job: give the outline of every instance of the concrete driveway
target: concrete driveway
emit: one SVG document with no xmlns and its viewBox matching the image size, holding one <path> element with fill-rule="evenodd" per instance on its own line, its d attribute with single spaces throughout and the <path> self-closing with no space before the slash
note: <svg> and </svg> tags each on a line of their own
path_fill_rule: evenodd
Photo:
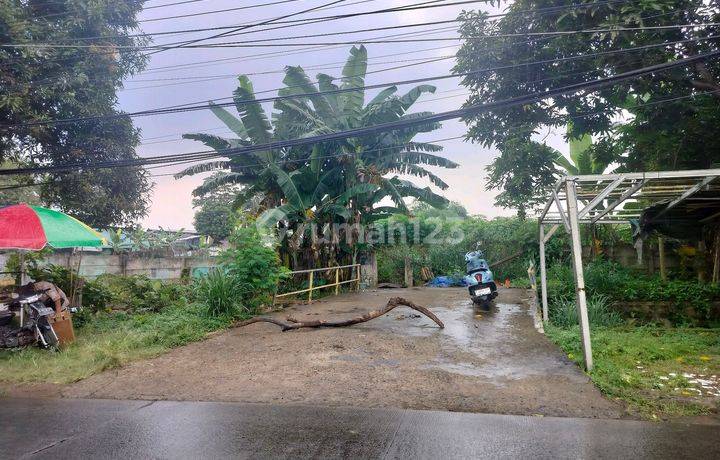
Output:
<svg viewBox="0 0 720 460">
<path fill-rule="evenodd" d="M 277 315 L 311 319 L 352 317 L 385 304 L 389 297 L 402 296 L 431 309 L 447 326 L 443 329 L 408 308 L 397 308 L 388 315 L 354 327 L 283 332 L 276 326 L 265 323 L 227 331 L 204 341 L 176 349 L 162 356 L 105 372 L 61 389 L 65 397 L 159 400 L 231 401 L 253 403 L 398 408 L 533 415 L 614 418 L 626 417 L 624 407 L 603 397 L 586 376 L 535 328 L 526 290 L 502 289 L 496 306 L 490 313 L 474 309 L 464 289 L 415 288 L 347 294 L 292 308 Z"/>
</svg>

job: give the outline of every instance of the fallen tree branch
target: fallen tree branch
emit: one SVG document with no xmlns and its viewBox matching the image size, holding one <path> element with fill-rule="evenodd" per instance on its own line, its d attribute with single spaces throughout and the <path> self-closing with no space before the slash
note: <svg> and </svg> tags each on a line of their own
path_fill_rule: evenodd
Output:
<svg viewBox="0 0 720 460">
<path fill-rule="evenodd" d="M 440 328 L 444 328 L 443 322 L 434 314 L 426 308 L 401 297 L 393 297 L 387 302 L 386 306 L 381 309 L 371 311 L 363 315 L 346 320 L 338 321 L 313 320 L 305 321 L 299 321 L 288 317 L 286 321 L 276 318 L 264 316 L 255 317 L 245 321 L 234 324 L 233 327 L 241 327 L 260 322 L 268 322 L 280 326 L 283 332 L 285 331 L 303 328 L 340 327 L 350 326 L 356 324 L 366 322 L 384 315 L 399 306 L 406 306 L 423 314 L 435 322 Z"/>
</svg>

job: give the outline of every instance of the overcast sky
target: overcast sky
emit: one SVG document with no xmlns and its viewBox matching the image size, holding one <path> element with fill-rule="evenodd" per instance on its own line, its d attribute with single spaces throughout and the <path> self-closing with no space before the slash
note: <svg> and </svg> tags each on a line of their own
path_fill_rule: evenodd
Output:
<svg viewBox="0 0 720 460">
<path fill-rule="evenodd" d="M 326 66 L 330 68 L 307 71 L 312 76 L 320 72 L 338 77 L 351 45 L 341 45 L 302 51 L 294 48 L 175 49 L 153 55 L 146 71 L 127 81 L 120 93 L 120 107 L 127 112 L 229 97 L 236 86 L 236 74 L 265 73 L 251 76 L 256 92 L 282 87 L 283 74 L 265 72 L 281 71 L 285 65 Z M 203 0 L 182 5 L 144 10 L 139 17 L 143 31 L 149 33 L 171 30 L 225 26 L 258 22 L 327 3 L 331 0 L 303 0 L 237 11 L 158 21 L 151 19 L 266 3 L 271 0 Z M 451 186 L 443 194 L 450 199 L 462 203 L 471 213 L 489 216 L 510 215 L 511 211 L 493 207 L 494 194 L 485 191 L 485 168 L 498 153 L 460 140 L 443 142 L 445 156 L 461 165 L 458 169 L 430 168 Z M 182 153 L 206 149 L 201 143 L 179 139 L 183 133 L 200 132 L 232 136 L 222 123 L 206 110 L 193 112 L 136 118 L 135 123 L 142 131 L 143 140 L 139 150 L 141 156 Z M 225 38 L 221 40 L 246 40 L 343 31 L 451 19 L 455 19 L 462 8 L 474 7 L 490 10 L 484 3 L 364 16 Z M 153 177 L 155 184 L 150 212 L 143 224 L 149 228 L 191 229 L 193 215 L 191 191 L 202 182 L 203 175 L 176 180 L 171 176 Z M 402 60 L 451 56 L 457 51 L 459 42 L 440 41 L 390 44 L 368 44 L 369 72 L 395 66 Z M 456 79 L 438 80 L 436 95 L 426 95 L 413 107 L 417 111 L 444 111 L 458 108 L 464 101 L 465 91 Z M 407 79 L 449 74 L 455 60 L 450 58 L 433 63 L 368 75 L 365 83 L 370 85 Z M 343 5 L 309 13 L 296 18 L 307 18 L 374 10 L 417 3 L 421 0 L 346 0 Z M 443 25 L 296 40 L 302 42 L 350 41 L 412 32 L 425 38 L 458 36 L 454 28 L 429 34 L 422 32 Z M 441 130 L 419 136 L 417 140 L 433 140 L 463 135 L 466 129 L 462 122 L 445 121 Z M 155 44 L 205 37 L 214 32 L 160 36 L 155 39 Z M 553 146 L 565 152 L 561 136 L 553 135 L 546 140 Z M 174 173 L 182 166 L 151 169 L 153 175 Z M 148 0 L 146 7 L 171 3 L 175 0 Z M 218 63 L 196 65 L 199 61 L 232 58 Z M 191 81 L 193 77 L 213 77 L 210 81 Z M 400 94 L 412 88 L 410 84 L 399 87 Z M 369 91 L 365 98 L 367 102 L 377 91 Z M 170 66 L 195 64 L 191 67 L 164 68 Z M 379 57 L 397 53 L 409 53 L 396 56 Z M 271 103 L 265 109 L 271 112 Z"/>
</svg>

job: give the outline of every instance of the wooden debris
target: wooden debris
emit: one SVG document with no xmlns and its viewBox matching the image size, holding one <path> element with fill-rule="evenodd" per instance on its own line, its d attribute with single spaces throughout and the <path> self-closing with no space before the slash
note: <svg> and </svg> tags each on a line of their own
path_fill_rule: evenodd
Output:
<svg viewBox="0 0 720 460">
<path fill-rule="evenodd" d="M 283 332 L 303 328 L 343 327 L 361 323 L 377 318 L 386 314 L 398 306 L 406 306 L 423 314 L 435 322 L 440 328 L 444 328 L 443 322 L 434 314 L 426 308 L 401 297 L 394 297 L 387 302 L 386 306 L 378 310 L 371 311 L 363 315 L 346 320 L 337 321 L 315 320 L 299 321 L 290 317 L 285 320 L 264 316 L 255 317 L 248 320 L 237 323 L 232 327 L 241 327 L 260 322 L 268 322 L 280 326 Z"/>
</svg>

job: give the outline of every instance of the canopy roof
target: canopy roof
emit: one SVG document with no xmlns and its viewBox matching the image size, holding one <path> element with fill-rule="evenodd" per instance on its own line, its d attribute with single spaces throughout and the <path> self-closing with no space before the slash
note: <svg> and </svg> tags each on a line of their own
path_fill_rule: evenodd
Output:
<svg viewBox="0 0 720 460">
<path fill-rule="evenodd" d="M 720 169 L 703 170 L 674 171 L 565 176 L 557 182 L 540 217 L 540 222 L 544 224 L 561 224 L 567 226 L 567 200 L 565 182 L 571 179 L 576 185 L 579 223 L 611 224 L 626 223 L 637 219 L 644 234 L 654 230 L 680 238 L 689 231 L 698 231 L 704 224 L 720 218 L 720 179 Z"/>
</svg>

